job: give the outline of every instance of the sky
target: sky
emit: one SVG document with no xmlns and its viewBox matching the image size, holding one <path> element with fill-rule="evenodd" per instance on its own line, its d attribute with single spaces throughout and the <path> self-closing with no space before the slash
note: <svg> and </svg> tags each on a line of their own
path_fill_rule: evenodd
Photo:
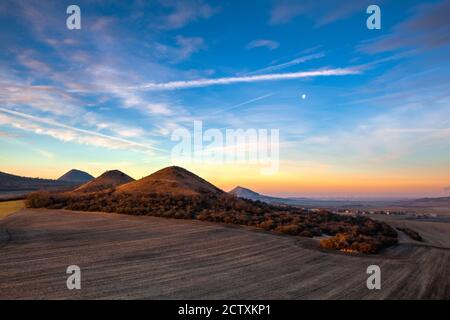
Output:
<svg viewBox="0 0 450 320">
<path fill-rule="evenodd" d="M 180 130 L 194 133 L 194 121 L 201 122 L 204 130 L 215 129 L 225 134 L 227 129 L 279 130 L 277 171 L 263 175 L 260 162 L 193 161 L 182 165 L 226 191 L 240 185 L 262 193 L 281 196 L 336 197 L 410 197 L 450 195 L 450 23 L 448 19 L 450 1 L 376 1 L 381 11 L 381 29 L 368 30 L 366 9 L 373 1 L 204 1 L 200 0 L 120 1 L 49 1 L 1 0 L 0 6 L 0 171 L 26 176 L 56 178 L 72 168 L 84 170 L 96 176 L 110 169 L 119 169 L 138 179 L 166 166 L 177 164 L 172 152 L 179 141 L 174 141 L 173 135 Z M 66 25 L 68 5 L 79 5 L 81 12 L 81 29 L 69 30 Z"/>
</svg>

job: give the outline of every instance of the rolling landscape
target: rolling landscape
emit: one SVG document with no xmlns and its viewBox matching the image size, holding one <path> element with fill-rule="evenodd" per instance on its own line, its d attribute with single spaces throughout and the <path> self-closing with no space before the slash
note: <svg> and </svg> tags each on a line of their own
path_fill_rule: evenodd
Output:
<svg viewBox="0 0 450 320">
<path fill-rule="evenodd" d="M 56 180 L 36 178 L 24 177 L 1 172 L 0 173 L 0 199 L 8 199 L 18 197 L 22 197 L 28 193 L 39 190 L 67 190 L 71 189 L 75 186 L 86 182 L 94 178 L 90 175 L 81 171 L 74 169 L 66 173 Z"/>
<path fill-rule="evenodd" d="M 147 299 L 449 299 L 449 223 L 432 223 L 422 222 L 410 225 L 409 221 L 397 222 L 422 230 L 429 230 L 431 236 L 425 235 L 427 243 L 423 244 L 404 237 L 396 247 L 376 256 L 356 256 L 319 250 L 313 240 L 250 230 L 246 228 L 192 220 L 166 219 L 153 217 L 52 210 L 30 210 L 26 209 L 1 221 L 0 228 L 9 230 L 7 237 L 3 234 L 0 263 L 0 298 L 5 299 Z M 79 264 L 84 272 L 83 289 L 75 292 L 65 289 L 65 267 L 70 264 Z M 366 288 L 366 267 L 373 264 L 379 265 L 383 271 L 383 290 L 371 291 Z"/>
<path fill-rule="evenodd" d="M 242 198 L 276 204 L 283 204 L 303 207 L 306 208 L 322 208 L 337 211 L 342 211 L 346 209 L 352 210 L 358 212 L 390 212 L 413 213 L 419 215 L 433 216 L 438 215 L 450 216 L 450 197 L 419 198 L 403 199 L 323 199 L 288 197 L 277 197 L 262 195 L 247 188 L 237 187 L 228 192 Z"/>
<path fill-rule="evenodd" d="M 79 0 L 74 3 L 55 0 L 0 0 L 0 300 L 175 300 L 168 304 L 154 301 L 144 305 L 146 313 L 174 315 L 180 304 L 179 318 L 193 319 L 213 304 L 253 310 L 251 299 L 275 313 L 289 309 L 303 316 L 302 300 L 415 300 L 409 305 L 422 306 L 416 300 L 450 300 L 450 18 L 450 0 L 381 1 L 375 4 L 365 0 L 271 0 L 267 1 L 157 0 Z M 338 303 L 344 310 L 313 302 L 313 315 L 329 309 L 331 316 L 356 314 L 352 304 Z M 410 317 L 402 311 L 414 309 L 401 305 L 401 317 Z M 372 305 L 365 309 L 385 311 L 383 307 Z M 280 309 L 273 300 L 287 300 Z M 437 308 L 423 307 L 431 315 Z"/>
<path fill-rule="evenodd" d="M 262 201 L 244 199 L 255 194 L 247 189 L 244 194 L 236 194 L 238 188 L 226 193 L 200 177 L 180 167 L 167 167 L 137 181 L 117 170 L 107 171 L 98 177 L 70 190 L 40 191 L 29 194 L 21 206 L 12 201 L 0 203 L 4 212 L 0 224 L 0 268 L 0 299 L 7 299 L 157 299 L 450 299 L 450 217 L 445 215 L 429 220 L 400 215 L 373 214 L 368 218 L 334 214 L 322 208 L 313 211 L 283 204 L 279 206 Z M 79 264 L 84 270 L 86 281 L 81 292 L 72 292 L 61 286 L 65 275 L 56 271 L 73 262 Z M 374 263 L 383 269 L 383 291 L 368 291 L 365 285 L 365 268 Z M 382 233 L 394 240 L 378 238 Z M 361 235 L 354 238 L 354 232 L 359 228 Z"/>
</svg>

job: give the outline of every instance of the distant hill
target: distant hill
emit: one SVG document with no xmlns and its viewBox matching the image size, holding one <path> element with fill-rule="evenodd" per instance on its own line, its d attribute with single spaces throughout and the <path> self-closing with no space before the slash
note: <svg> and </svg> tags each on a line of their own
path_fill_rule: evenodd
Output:
<svg viewBox="0 0 450 320">
<path fill-rule="evenodd" d="M 260 201 L 272 204 L 280 204 L 300 207 L 305 208 L 355 208 L 367 206 L 390 204 L 393 201 L 390 202 L 378 200 L 332 200 L 316 199 L 301 197 L 285 197 L 287 198 L 269 196 L 261 194 L 247 188 L 239 186 L 228 192 L 238 197 L 255 201 Z"/>
<path fill-rule="evenodd" d="M 293 205 L 297 204 L 297 200 L 292 198 L 284 198 L 268 196 L 260 194 L 252 190 L 242 187 L 238 186 L 236 187 L 230 191 L 228 193 L 236 196 L 240 198 L 247 199 L 255 201 L 260 201 L 268 203 L 273 203 L 282 204 Z"/>
<path fill-rule="evenodd" d="M 442 197 L 430 198 L 423 198 L 415 200 L 415 202 L 430 202 L 430 201 L 434 202 L 438 202 L 449 203 L 450 201 L 450 196 L 446 197 Z"/>
<path fill-rule="evenodd" d="M 56 180 L 61 181 L 70 182 L 82 184 L 92 180 L 94 179 L 94 177 L 88 173 L 76 169 L 72 169 Z"/>
<path fill-rule="evenodd" d="M 123 185 L 117 188 L 117 192 L 140 193 L 153 193 L 160 194 L 183 195 L 217 194 L 225 193 L 224 192 L 210 183 L 198 176 L 183 168 L 175 166 L 167 167 L 139 180 Z"/>
<path fill-rule="evenodd" d="M 424 207 L 434 207 L 432 206 L 440 207 L 444 206 L 446 207 L 450 207 L 450 197 L 437 197 L 435 198 L 423 198 L 407 201 L 400 202 L 400 204 L 403 204 L 404 206 L 417 207 L 417 206 Z"/>
<path fill-rule="evenodd" d="M 124 173 L 118 170 L 110 170 L 112 171 L 107 171 L 95 179 L 84 184 L 75 190 L 74 192 L 93 192 L 100 191 L 116 187 L 133 181 L 135 180 Z"/>
<path fill-rule="evenodd" d="M 256 201 L 260 201 L 276 205 L 285 205 L 311 209 L 314 208 L 319 208 L 331 210 L 338 209 L 380 210 L 399 211 L 408 211 L 413 209 L 413 212 L 417 212 L 417 209 L 422 210 L 418 212 L 425 212 L 433 208 L 432 213 L 441 213 L 448 214 L 450 211 L 450 197 L 424 198 L 403 200 L 395 199 L 318 199 L 294 197 L 281 198 L 263 195 L 247 188 L 239 186 L 228 192 L 240 198 Z M 437 208 L 439 210 L 433 210 Z"/>
<path fill-rule="evenodd" d="M 74 187 L 74 184 L 70 182 L 47 179 L 24 177 L 6 173 L 0 171 L 0 192 L 13 192 L 18 191 L 26 193 L 26 191 L 45 190 L 56 190 L 62 188 Z"/>
<path fill-rule="evenodd" d="M 228 193 L 238 197 L 253 200 L 259 200 L 262 196 L 258 193 L 251 190 L 250 189 L 238 186 L 237 186 Z"/>
</svg>

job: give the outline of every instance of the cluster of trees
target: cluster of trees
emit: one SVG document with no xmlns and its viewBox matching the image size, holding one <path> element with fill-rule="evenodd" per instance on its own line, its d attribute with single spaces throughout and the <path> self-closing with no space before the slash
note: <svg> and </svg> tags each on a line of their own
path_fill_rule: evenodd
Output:
<svg viewBox="0 0 450 320">
<path fill-rule="evenodd" d="M 397 233 L 390 228 L 382 228 L 378 234 L 367 235 L 362 233 L 358 230 L 358 226 L 354 226 L 355 232 L 341 232 L 332 237 L 320 240 L 320 247 L 327 249 L 335 249 L 344 251 L 348 251 L 372 254 L 377 253 L 380 249 L 388 247 L 397 243 Z"/>
<path fill-rule="evenodd" d="M 35 192 L 27 197 L 26 202 L 27 207 L 37 208 L 64 209 L 82 211 L 94 211 L 111 212 L 134 215 L 147 215 L 170 218 L 189 219 L 251 226 L 271 231 L 283 233 L 295 236 L 310 237 L 326 235 L 333 237 L 321 241 L 322 248 L 345 249 L 368 253 L 374 253 L 397 242 L 397 232 L 386 224 L 363 217 L 353 217 L 334 214 L 324 210 L 319 212 L 312 212 L 294 207 L 270 205 L 264 202 L 248 200 L 225 194 L 206 194 L 194 196 L 159 194 L 117 193 L 111 189 L 107 191 L 86 194 Z"/>
<path fill-rule="evenodd" d="M 332 237 L 320 240 L 320 247 L 327 249 L 334 249 L 346 251 L 350 251 L 364 253 L 375 253 L 382 249 L 393 245 L 398 242 L 397 233 L 394 229 L 387 224 L 364 217 L 359 216 L 357 217 L 348 217 L 352 223 L 347 222 L 347 223 L 335 226 L 328 232 L 324 232 L 325 235 L 331 235 Z"/>
</svg>

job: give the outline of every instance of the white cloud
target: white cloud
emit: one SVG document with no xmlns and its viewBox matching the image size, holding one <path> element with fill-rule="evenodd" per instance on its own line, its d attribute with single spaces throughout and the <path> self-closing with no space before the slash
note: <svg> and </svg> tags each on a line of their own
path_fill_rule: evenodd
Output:
<svg viewBox="0 0 450 320">
<path fill-rule="evenodd" d="M 281 24 L 286 23 L 290 21 L 297 16 L 307 11 L 308 7 L 303 3 L 302 4 L 291 1 L 283 1 L 285 2 L 280 2 L 275 5 L 272 9 L 270 13 L 270 24 Z"/>
<path fill-rule="evenodd" d="M 260 47 L 264 47 L 270 50 L 273 50 L 279 47 L 279 43 L 275 41 L 265 39 L 262 39 L 258 40 L 254 40 L 250 42 L 247 46 L 248 49 L 258 48 Z"/>
<path fill-rule="evenodd" d="M 168 0 L 160 2 L 162 5 L 172 10 L 169 14 L 165 15 L 159 15 L 158 18 L 159 22 L 156 26 L 162 29 L 178 29 L 186 25 L 191 22 L 201 19 L 208 19 L 219 10 L 207 4 L 200 0 L 195 1 L 179 0 Z"/>
<path fill-rule="evenodd" d="M 47 118 L 42 118 L 27 114 L 7 109 L 0 107 L 0 111 L 4 114 L 0 116 L 0 124 L 6 124 L 19 129 L 36 133 L 36 134 L 47 135 L 62 141 L 69 142 L 73 142 L 103 147 L 113 149 L 122 149 L 142 151 L 148 151 L 159 150 L 149 144 L 141 143 L 118 137 L 112 136 L 97 132 L 66 125 Z"/>
<path fill-rule="evenodd" d="M 326 55 L 323 53 L 315 53 L 317 54 L 312 54 L 296 58 L 287 62 L 274 65 L 264 68 L 248 73 L 249 74 L 253 74 L 265 72 L 270 72 L 279 70 L 291 67 L 308 61 L 324 57 Z"/>
<path fill-rule="evenodd" d="M 171 46 L 159 43 L 154 46 L 159 55 L 163 58 L 167 59 L 172 63 L 178 63 L 187 59 L 193 54 L 207 47 L 203 38 L 199 37 L 184 37 L 179 35 L 175 37 L 176 46 Z"/>
<path fill-rule="evenodd" d="M 132 91 L 128 90 L 118 89 L 120 90 L 115 90 L 116 94 L 123 99 L 124 105 L 127 108 L 134 108 L 140 111 L 141 113 L 146 114 L 162 115 L 165 116 L 173 114 L 172 108 L 169 104 L 161 102 L 149 103 L 143 98 L 139 95 Z"/>
<path fill-rule="evenodd" d="M 47 74 L 51 72 L 51 70 L 49 66 L 41 61 L 38 60 L 33 57 L 32 56 L 30 50 L 23 52 L 19 55 L 17 57 L 18 62 L 32 71 L 37 73 L 40 74 L 44 73 Z"/>
<path fill-rule="evenodd" d="M 314 21 L 316 27 L 323 26 L 348 17 L 358 12 L 365 12 L 365 10 L 370 3 L 365 0 L 349 0 L 345 1 L 325 0 L 320 1 L 314 0 L 305 0 L 301 1 L 289 0 L 285 0 L 276 2 L 270 13 L 270 24 L 274 25 L 287 23 L 299 16 L 304 15 Z"/>
<path fill-rule="evenodd" d="M 140 137 L 143 133 L 143 131 L 138 129 L 120 129 L 116 131 L 121 137 L 128 138 Z"/>
<path fill-rule="evenodd" d="M 35 151 L 44 157 L 48 159 L 54 159 L 55 156 L 56 155 L 48 151 L 41 149 L 34 149 Z"/>
<path fill-rule="evenodd" d="M 338 68 L 336 69 L 328 69 L 309 71 L 289 73 L 268 74 L 248 76 L 225 77 L 221 78 L 178 81 L 174 81 L 163 83 L 158 83 L 150 82 L 137 87 L 131 87 L 127 89 L 133 89 L 153 91 L 171 90 L 187 88 L 202 87 L 217 85 L 225 85 L 237 83 L 248 83 L 266 81 L 286 80 L 327 76 L 338 76 L 358 74 L 362 72 L 355 68 Z"/>
<path fill-rule="evenodd" d="M 51 86 L 20 85 L 9 81 L 0 81 L 0 102 L 4 106 L 20 106 L 25 105 L 33 109 L 58 115 L 68 115 L 73 116 L 80 112 L 82 109 L 75 106 L 76 101 L 71 96 L 59 89 Z"/>
<path fill-rule="evenodd" d="M 327 152 L 348 161 L 353 159 L 359 163 L 386 163 L 416 159 L 418 153 L 420 158 L 429 156 L 430 160 L 426 162 L 429 167 L 431 161 L 439 161 L 432 150 L 444 150 L 450 140 L 450 128 L 439 120 L 449 114 L 450 108 L 447 101 L 440 104 L 434 103 L 432 113 L 429 112 L 429 105 L 417 106 L 403 106 L 389 109 L 382 113 L 355 124 L 334 132 L 326 140 L 319 137 L 309 137 L 300 142 L 304 147 L 308 146 L 308 152 L 321 151 L 326 148 Z"/>
<path fill-rule="evenodd" d="M 98 129 L 99 130 L 108 130 L 117 134 L 121 137 L 128 138 L 140 138 L 144 136 L 146 132 L 142 128 L 138 127 L 134 127 L 127 125 L 114 122 L 107 121 L 103 119 L 99 118 L 97 114 L 92 113 L 88 112 L 83 117 L 84 123 L 85 123 Z"/>
<path fill-rule="evenodd" d="M 183 59 L 183 60 L 189 57 L 194 53 L 205 47 L 205 44 L 203 38 L 199 37 L 190 37 L 176 36 L 175 40 L 177 44 L 180 48 L 178 55 L 179 55 L 179 59 Z"/>
<path fill-rule="evenodd" d="M 17 134 L 5 131 L 0 131 L 0 138 L 14 138 L 18 136 Z M 2 123 L 1 120 L 2 121 L 0 117 L 0 124 Z"/>
<path fill-rule="evenodd" d="M 274 93 L 269 93 L 243 102 L 233 105 L 224 109 L 221 109 L 214 112 L 206 116 L 211 116 L 219 114 L 230 111 L 239 107 L 241 107 L 252 103 L 255 102 L 268 98 L 274 95 Z"/>
<path fill-rule="evenodd" d="M 154 114 L 165 115 L 171 115 L 172 113 L 171 109 L 167 104 L 161 103 L 155 103 L 151 104 L 148 104 L 147 103 L 146 108 L 150 113 Z"/>
</svg>

